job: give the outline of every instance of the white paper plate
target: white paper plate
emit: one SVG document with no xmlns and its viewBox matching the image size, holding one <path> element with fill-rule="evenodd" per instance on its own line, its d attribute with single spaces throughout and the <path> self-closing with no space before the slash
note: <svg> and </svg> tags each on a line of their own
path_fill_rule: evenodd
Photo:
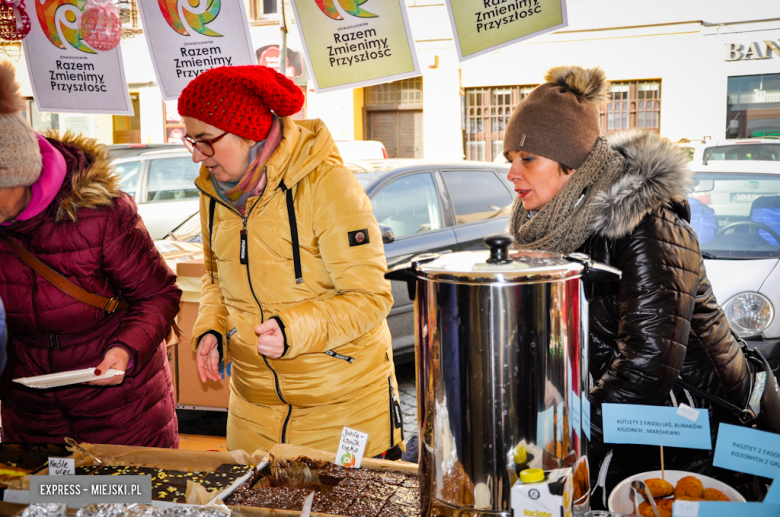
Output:
<svg viewBox="0 0 780 517">
<path fill-rule="evenodd" d="M 98 376 L 94 375 L 95 367 L 83 369 L 37 376 L 13 379 L 13 381 L 33 388 L 44 389 L 88 382 L 105 379 L 124 374 L 124 372 L 113 369 L 110 369 Z"/>
<path fill-rule="evenodd" d="M 653 478 L 661 478 L 661 470 L 656 470 L 638 474 L 625 479 L 618 484 L 613 490 L 609 496 L 608 501 L 608 510 L 628 514 L 633 513 L 633 503 L 629 496 L 631 490 L 630 485 L 633 480 L 645 480 Z M 743 496 L 734 489 L 724 483 L 704 475 L 684 471 L 670 470 L 665 470 L 665 480 L 674 485 L 682 478 L 686 476 L 694 476 L 702 482 L 704 488 L 713 488 L 721 491 L 733 502 L 746 502 Z M 642 498 L 640 502 L 645 500 Z"/>
</svg>

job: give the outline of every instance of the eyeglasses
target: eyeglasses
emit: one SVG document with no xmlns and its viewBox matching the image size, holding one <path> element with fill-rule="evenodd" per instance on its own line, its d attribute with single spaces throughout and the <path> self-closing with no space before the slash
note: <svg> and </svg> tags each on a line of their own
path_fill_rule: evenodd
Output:
<svg viewBox="0 0 780 517">
<path fill-rule="evenodd" d="M 226 132 L 221 135 L 213 139 L 195 140 L 188 136 L 183 136 L 183 141 L 186 148 L 193 154 L 196 148 L 199 152 L 208 157 L 212 157 L 215 153 L 213 146 L 215 143 L 230 133 Z"/>
</svg>

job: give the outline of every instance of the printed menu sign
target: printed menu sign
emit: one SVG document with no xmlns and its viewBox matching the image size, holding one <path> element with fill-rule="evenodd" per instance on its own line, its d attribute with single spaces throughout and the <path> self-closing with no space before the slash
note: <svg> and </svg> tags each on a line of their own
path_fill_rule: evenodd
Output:
<svg viewBox="0 0 780 517">
<path fill-rule="evenodd" d="M 566 0 L 446 0 L 460 61 L 464 61 L 508 45 L 567 26 Z"/>
<path fill-rule="evenodd" d="M 719 427 L 713 462 L 714 466 L 745 473 L 769 478 L 773 478 L 780 473 L 780 435 L 744 427 L 721 423 Z"/>
<path fill-rule="evenodd" d="M 124 115 L 134 115 L 126 82 L 120 46 L 108 51 L 99 51 L 91 48 L 83 39 L 79 24 L 86 2 L 78 0 L 37 0 L 26 2 L 25 10 L 31 21 L 31 30 L 22 43 L 38 112 L 65 112 Z"/>
<path fill-rule="evenodd" d="M 744 503 L 740 502 L 706 501 L 688 501 L 676 500 L 673 505 L 673 517 L 730 517 L 739 516 L 762 517 L 777 517 L 780 513 L 780 505 L 755 502 Z"/>
<path fill-rule="evenodd" d="M 421 75 L 403 0 L 293 0 L 296 20 L 300 24 L 305 55 L 317 93 L 387 82 Z"/>
<path fill-rule="evenodd" d="M 159 85 L 165 101 L 176 100 L 187 83 L 202 73 L 214 67 L 258 64 L 252 45 L 243 0 L 138 0 L 138 6 Z"/>
<path fill-rule="evenodd" d="M 706 412 L 694 421 L 678 414 L 678 408 L 670 407 L 606 403 L 602 405 L 604 436 L 604 443 L 648 445 L 659 445 L 686 448 L 711 450 L 712 446 L 711 440 L 709 420 Z"/>
</svg>

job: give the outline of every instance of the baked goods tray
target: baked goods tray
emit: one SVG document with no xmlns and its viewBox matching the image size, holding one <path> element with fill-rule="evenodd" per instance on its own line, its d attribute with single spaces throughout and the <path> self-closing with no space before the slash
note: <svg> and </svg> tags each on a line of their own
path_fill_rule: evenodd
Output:
<svg viewBox="0 0 780 517">
<path fill-rule="evenodd" d="M 269 465 L 269 461 L 265 460 L 257 465 L 249 472 L 235 481 L 228 487 L 211 499 L 207 504 L 218 504 L 217 500 L 223 501 L 232 494 L 234 490 L 243 484 L 258 472 L 260 472 Z M 167 503 L 170 504 L 177 504 L 175 503 Z"/>
</svg>

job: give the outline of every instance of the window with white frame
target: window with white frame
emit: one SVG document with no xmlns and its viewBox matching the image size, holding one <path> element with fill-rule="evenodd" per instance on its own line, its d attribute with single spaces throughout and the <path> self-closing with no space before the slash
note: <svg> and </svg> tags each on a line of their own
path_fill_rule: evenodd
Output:
<svg viewBox="0 0 780 517">
<path fill-rule="evenodd" d="M 600 111 L 600 118 L 601 132 L 605 134 L 632 128 L 642 128 L 660 132 L 661 81 L 617 81 L 611 83 L 609 87 L 608 101 Z"/>
</svg>

